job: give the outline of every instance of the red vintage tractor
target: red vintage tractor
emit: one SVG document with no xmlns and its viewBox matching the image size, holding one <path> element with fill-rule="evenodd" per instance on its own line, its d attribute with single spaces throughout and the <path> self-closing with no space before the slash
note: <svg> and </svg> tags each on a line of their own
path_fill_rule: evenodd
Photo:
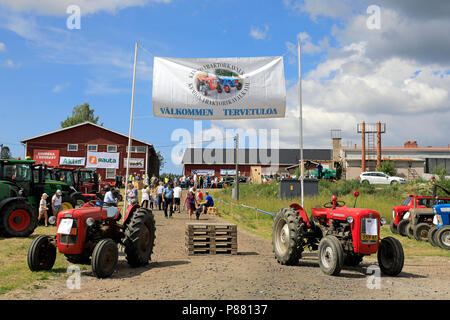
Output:
<svg viewBox="0 0 450 320">
<path fill-rule="evenodd" d="M 77 264 L 91 264 L 94 275 L 99 278 L 110 277 L 115 270 L 118 262 L 118 244 L 124 245 L 127 262 L 132 267 L 146 266 L 152 255 L 155 239 L 155 221 L 152 211 L 141 207 L 136 204 L 129 206 L 122 224 L 118 223 L 121 219 L 120 208 L 113 206 L 106 206 L 102 201 L 90 201 L 82 207 L 63 211 L 59 213 L 57 218 L 53 222 L 57 224 L 57 235 L 53 237 L 42 235 L 34 239 L 28 251 L 28 265 L 31 271 L 51 270 L 54 264 L 57 251 L 65 255 L 69 262 Z"/>
<path fill-rule="evenodd" d="M 323 272 L 329 275 L 338 275 L 344 265 L 355 266 L 360 264 L 364 256 L 377 253 L 379 267 L 384 274 L 395 276 L 401 272 L 404 262 L 404 253 L 400 242 L 391 236 L 380 240 L 380 228 L 386 222 L 378 212 L 368 209 L 356 208 L 356 199 L 359 194 L 356 190 L 354 208 L 347 207 L 343 201 L 338 201 L 337 197 L 333 196 L 330 202 L 326 203 L 321 207 L 312 208 L 312 215 L 308 217 L 306 211 L 298 204 L 292 204 L 288 207 L 280 209 L 274 220 L 272 237 L 273 249 L 276 258 L 281 265 L 296 265 L 299 261 L 305 248 L 312 250 L 318 250 L 318 256 L 319 264 Z"/>
<path fill-rule="evenodd" d="M 218 78 L 214 77 L 201 77 L 196 79 L 196 87 L 197 91 L 201 92 L 206 96 L 208 95 L 209 91 L 217 90 L 218 93 L 222 93 L 223 90 Z"/>
</svg>

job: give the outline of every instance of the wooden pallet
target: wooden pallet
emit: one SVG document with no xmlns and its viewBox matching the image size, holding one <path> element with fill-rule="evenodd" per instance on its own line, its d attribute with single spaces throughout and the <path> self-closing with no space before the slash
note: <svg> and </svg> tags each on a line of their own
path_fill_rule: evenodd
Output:
<svg viewBox="0 0 450 320">
<path fill-rule="evenodd" d="M 186 234 L 185 239 L 187 255 L 212 254 L 237 254 L 237 226 L 232 224 L 214 223 L 188 223 L 186 226 Z"/>
</svg>

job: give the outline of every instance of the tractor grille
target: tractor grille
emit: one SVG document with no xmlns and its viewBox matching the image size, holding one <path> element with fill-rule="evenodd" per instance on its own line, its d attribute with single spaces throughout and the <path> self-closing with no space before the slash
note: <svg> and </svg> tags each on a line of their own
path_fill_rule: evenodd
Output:
<svg viewBox="0 0 450 320">
<path fill-rule="evenodd" d="M 70 245 L 74 245 L 77 243 L 78 229 L 76 235 L 67 235 L 59 234 L 59 240 L 60 244 Z M 77 229 L 77 219 L 73 219 L 72 229 Z"/>
<path fill-rule="evenodd" d="M 378 224 L 379 224 L 378 219 L 374 218 L 362 218 L 361 221 L 361 242 L 367 244 L 373 244 L 377 242 L 378 240 L 379 231 Z"/>
</svg>

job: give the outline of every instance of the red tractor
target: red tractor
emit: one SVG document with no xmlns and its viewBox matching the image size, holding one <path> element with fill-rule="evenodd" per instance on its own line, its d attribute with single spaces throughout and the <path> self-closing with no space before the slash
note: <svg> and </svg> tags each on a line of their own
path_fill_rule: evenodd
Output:
<svg viewBox="0 0 450 320">
<path fill-rule="evenodd" d="M 141 207 L 136 204 L 129 206 L 122 224 L 118 223 L 121 219 L 120 208 L 113 206 L 106 206 L 102 201 L 90 201 L 80 208 L 61 211 L 53 222 L 57 224 L 57 235 L 53 237 L 42 235 L 35 238 L 28 249 L 28 265 L 31 271 L 51 270 L 54 264 L 57 251 L 65 255 L 69 262 L 77 264 L 91 264 L 94 275 L 99 278 L 110 277 L 115 270 L 118 262 L 118 244 L 124 245 L 127 262 L 132 267 L 146 266 L 152 255 L 155 239 L 155 221 L 152 211 Z"/>
<path fill-rule="evenodd" d="M 323 207 L 312 208 L 312 215 L 308 217 L 306 211 L 298 204 L 292 204 L 288 207 L 280 209 L 274 220 L 272 237 L 273 249 L 276 258 L 279 263 L 285 265 L 296 265 L 299 261 L 305 248 L 312 250 L 318 250 L 318 256 L 319 264 L 323 272 L 329 275 L 338 275 L 344 265 L 355 266 L 360 264 L 364 256 L 377 253 L 379 267 L 384 274 L 395 276 L 401 272 L 404 264 L 404 253 L 400 242 L 391 236 L 380 240 L 380 228 L 387 221 L 377 212 L 369 209 L 355 208 L 357 199 L 353 208 L 347 207 L 343 201 L 338 201 L 337 197 L 333 195 L 331 202 L 325 203 Z M 355 198 L 360 194 L 355 191 Z"/>
<path fill-rule="evenodd" d="M 203 93 L 203 95 L 207 96 L 209 91 L 217 90 L 218 93 L 222 93 L 223 90 L 218 78 L 212 77 L 201 77 L 196 79 L 196 90 Z"/>
</svg>

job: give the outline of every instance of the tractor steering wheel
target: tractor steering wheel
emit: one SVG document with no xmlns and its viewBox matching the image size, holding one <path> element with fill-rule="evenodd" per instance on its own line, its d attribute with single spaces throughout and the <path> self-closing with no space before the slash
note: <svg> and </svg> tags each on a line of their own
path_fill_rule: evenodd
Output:
<svg viewBox="0 0 450 320">
<path fill-rule="evenodd" d="M 333 202 L 332 201 L 325 203 L 323 206 L 323 207 L 328 208 L 333 208 Z M 345 202 L 343 201 L 336 201 L 336 207 L 340 207 L 345 206 Z"/>
</svg>

